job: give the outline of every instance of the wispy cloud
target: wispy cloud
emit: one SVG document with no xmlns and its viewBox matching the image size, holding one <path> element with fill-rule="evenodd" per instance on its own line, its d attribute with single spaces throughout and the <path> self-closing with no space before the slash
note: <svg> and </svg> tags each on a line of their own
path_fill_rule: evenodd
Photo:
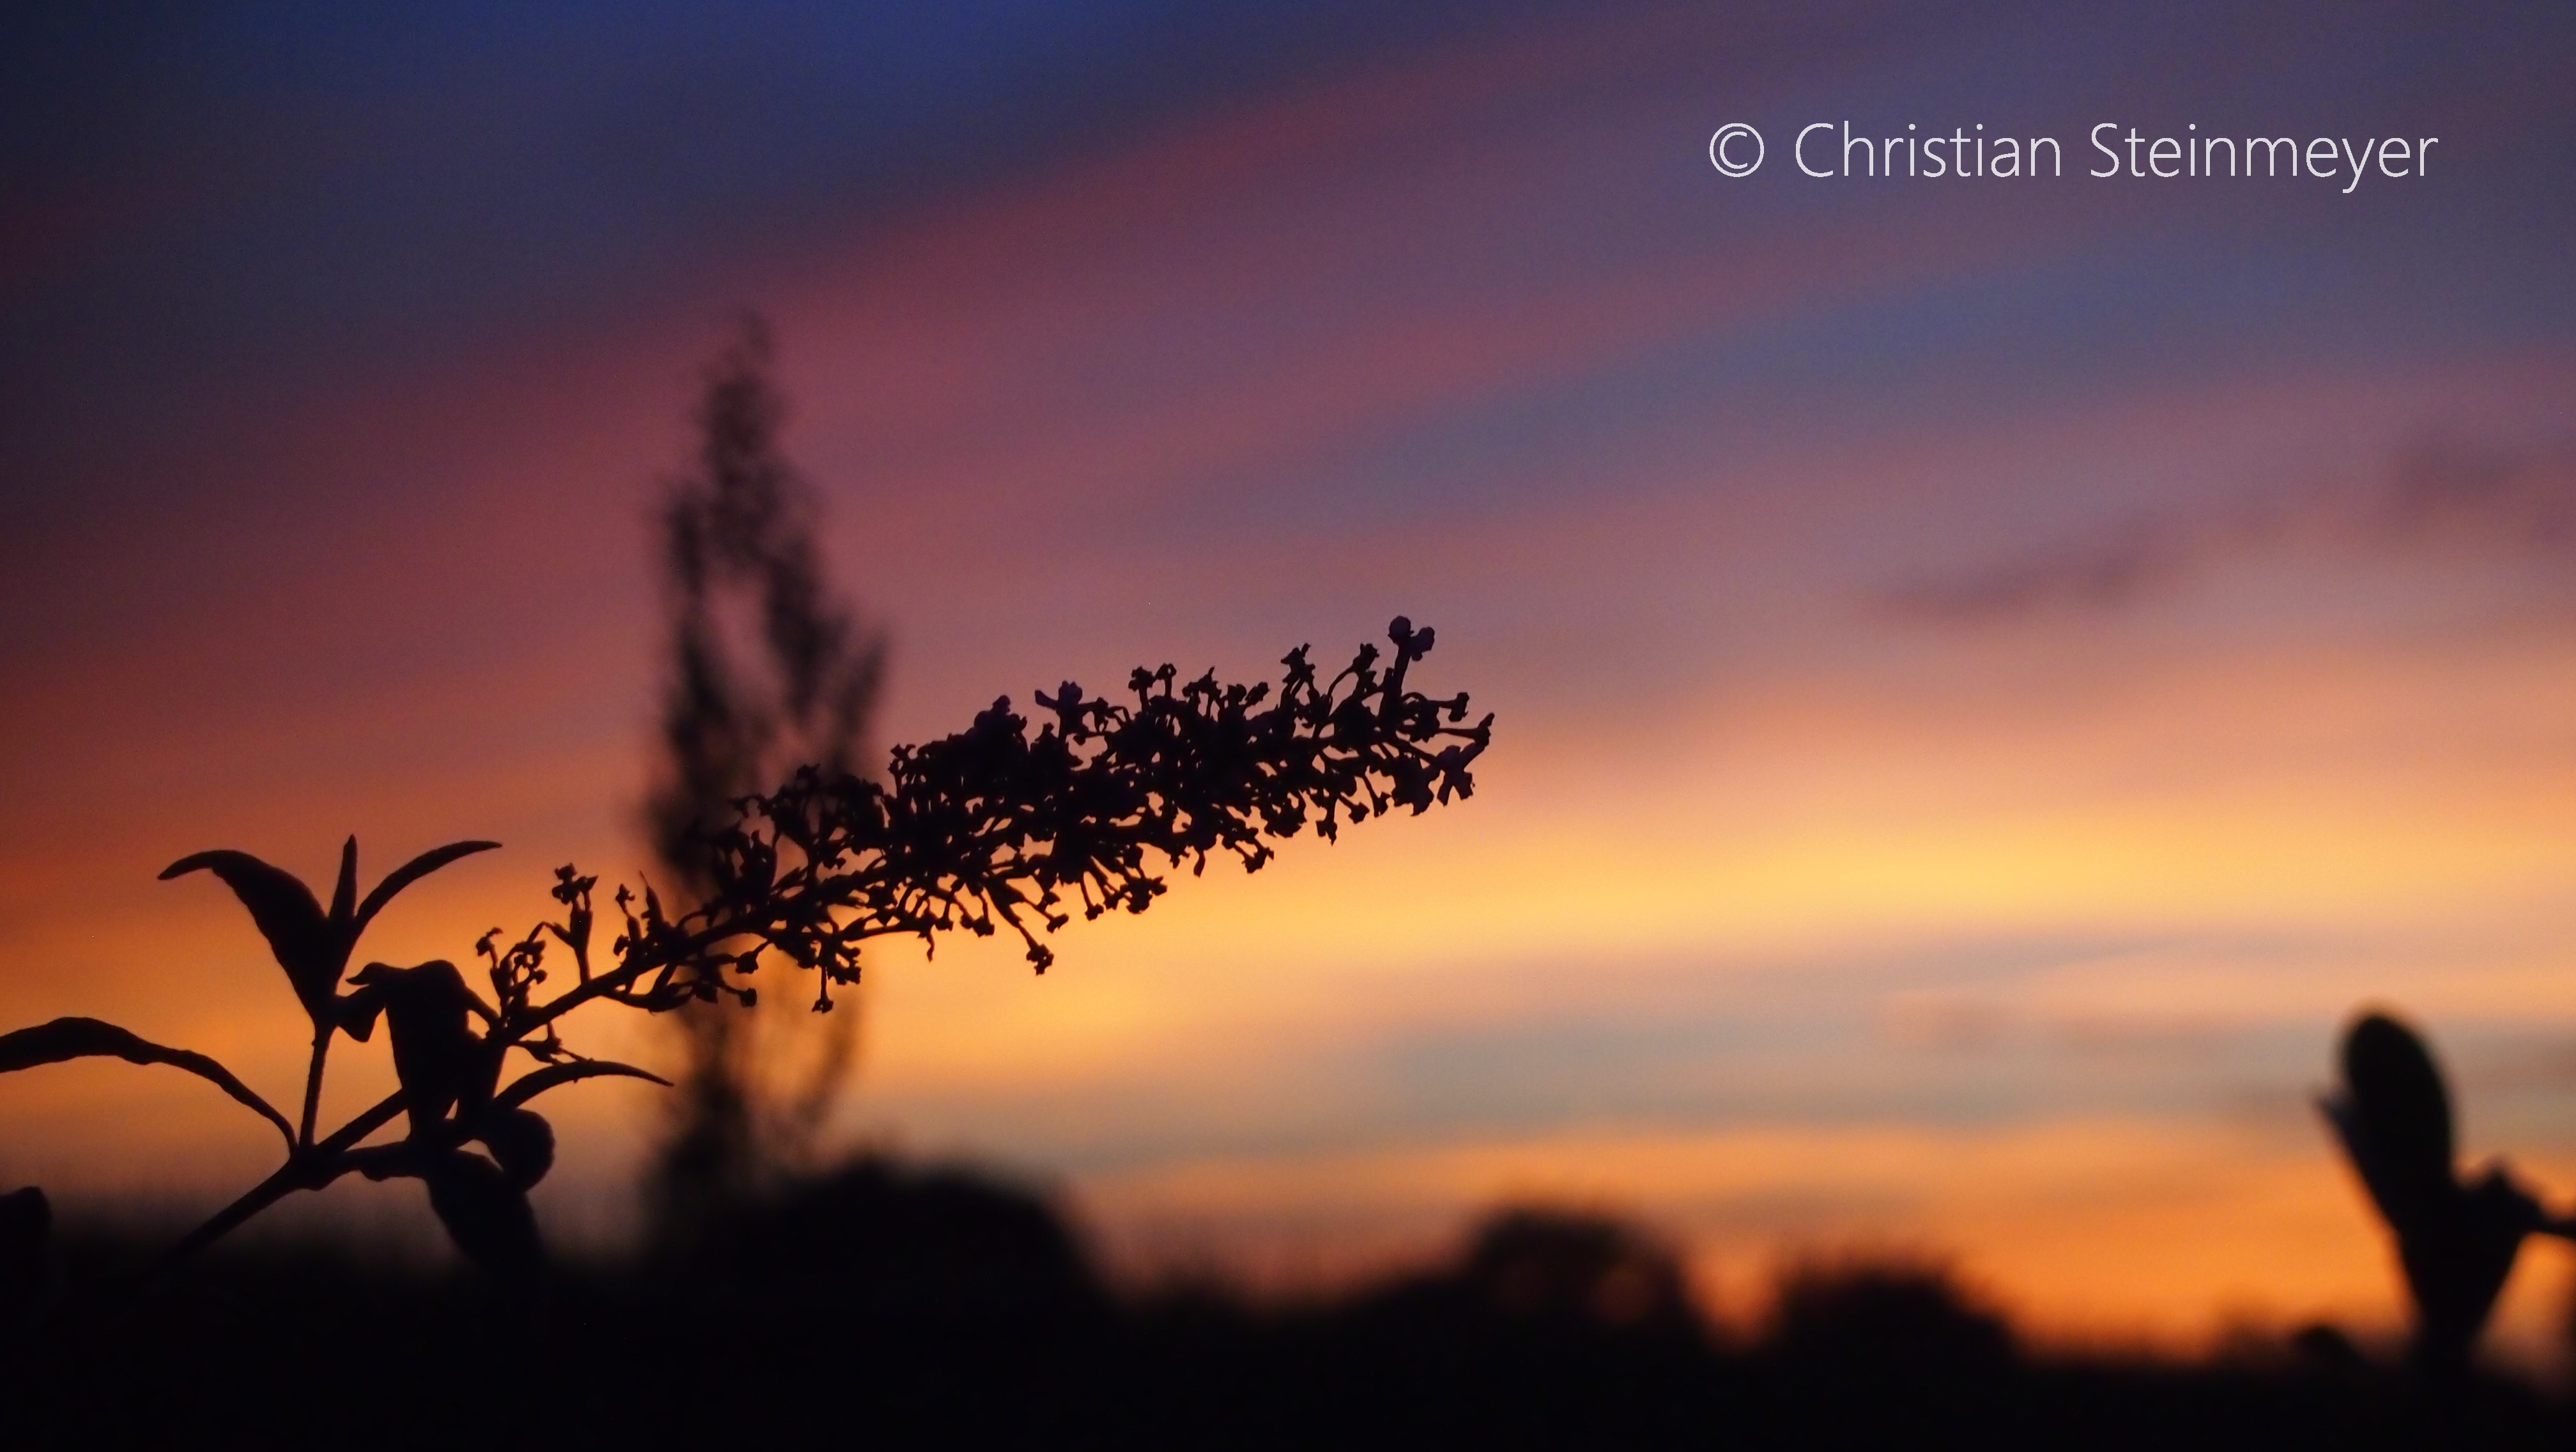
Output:
<svg viewBox="0 0 2576 1452">
<path fill-rule="evenodd" d="M 1872 612 L 1902 622 L 1974 626 L 2040 617 L 2111 614 L 2174 594 L 2239 563 L 2303 553 L 2339 557 L 2357 564 L 2445 556 L 2476 562 L 2576 555 L 2576 446 L 2517 450 L 2432 436 L 2404 449 L 2383 474 L 2362 485 L 2331 487 L 2218 511 L 2133 515 L 2096 531 L 1953 571 L 1930 573 L 1871 594 Z"/>
</svg>

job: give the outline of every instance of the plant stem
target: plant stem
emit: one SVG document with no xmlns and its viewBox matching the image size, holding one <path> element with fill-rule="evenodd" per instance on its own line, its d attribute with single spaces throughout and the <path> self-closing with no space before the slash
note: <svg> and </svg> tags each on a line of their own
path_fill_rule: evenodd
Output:
<svg viewBox="0 0 2576 1452">
<path fill-rule="evenodd" d="M 299 1150 L 311 1146 L 315 1130 L 326 1055 L 333 1029 L 325 1024 L 316 1030 L 308 1072 L 299 1131 L 296 1145 Z"/>
<path fill-rule="evenodd" d="M 348 1123 L 322 1143 L 297 1150 L 277 1171 L 183 1237 L 154 1264 L 154 1274 L 167 1269 L 198 1252 L 287 1195 L 300 1190 L 322 1188 L 350 1168 L 344 1161 L 345 1152 L 391 1121 L 403 1108 L 403 1097 L 398 1091 Z"/>
</svg>

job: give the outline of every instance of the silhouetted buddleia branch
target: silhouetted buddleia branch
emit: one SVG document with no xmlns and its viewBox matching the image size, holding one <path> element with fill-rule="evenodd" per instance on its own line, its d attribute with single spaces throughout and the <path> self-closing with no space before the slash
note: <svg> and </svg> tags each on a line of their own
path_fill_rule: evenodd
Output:
<svg viewBox="0 0 2576 1452">
<path fill-rule="evenodd" d="M 1431 651 L 1434 635 L 1400 617 L 1390 625 L 1391 656 L 1365 645 L 1338 675 L 1322 680 L 1303 646 L 1287 655 L 1278 687 L 1220 683 L 1212 672 L 1183 684 L 1172 666 L 1132 673 L 1125 702 L 1089 697 L 1072 681 L 1035 699 L 1047 716 L 1035 729 L 1003 697 L 955 736 L 893 752 L 888 784 L 806 768 L 770 794 L 744 799 L 737 821 L 707 838 L 714 892 L 698 909 L 669 916 L 653 891 L 618 890 L 626 930 L 616 940 L 617 967 L 553 1000 L 502 1021 L 533 1030 L 590 996 L 661 1011 L 694 999 L 753 997 L 747 978 L 772 956 L 819 971 L 817 1008 L 829 1008 L 831 986 L 859 981 L 862 944 L 874 937 L 1013 931 L 1040 972 L 1053 961 L 1044 933 L 1115 908 L 1142 913 L 1166 887 L 1164 872 L 1186 863 L 1194 874 L 1222 852 L 1255 871 L 1273 856 L 1272 841 L 1404 809 L 1416 813 L 1473 791 L 1469 767 L 1490 740 L 1491 715 L 1467 725 L 1468 697 L 1432 698 L 1407 688 L 1409 669 Z M 570 924 L 533 931 L 522 945 L 540 954 L 546 935 L 571 943 Z"/>
<path fill-rule="evenodd" d="M 344 848 L 330 908 L 292 875 L 241 852 L 202 852 L 171 865 L 164 878 L 211 870 L 243 901 L 312 1019 L 314 1035 L 299 1126 L 212 1060 L 88 1019 L 67 1019 L 0 1037 L 0 1072 L 96 1055 L 179 1066 L 220 1086 L 273 1122 L 289 1142 L 281 1167 L 181 1240 L 172 1257 L 198 1250 L 290 1193 L 323 1188 L 346 1174 L 420 1179 L 458 1248 L 494 1274 L 524 1285 L 543 1262 L 528 1192 L 555 1162 L 553 1129 L 525 1103 L 543 1092 L 590 1077 L 655 1075 L 573 1054 L 555 1028 L 563 1015 L 595 999 L 661 1012 L 697 1000 L 754 999 L 748 979 L 770 955 L 819 972 L 818 1008 L 830 1007 L 830 987 L 859 980 L 861 946 L 873 937 L 1012 930 L 1041 972 L 1053 958 L 1042 937 L 1082 914 L 1145 910 L 1165 889 L 1164 872 L 1230 853 L 1250 871 L 1270 860 L 1273 841 L 1466 796 L 1493 718 L 1467 725 L 1468 697 L 1432 698 L 1408 688 L 1408 671 L 1432 649 L 1433 633 L 1394 620 L 1391 657 L 1365 645 L 1341 673 L 1321 681 L 1303 646 L 1288 654 L 1279 687 L 1221 684 L 1212 672 L 1182 684 L 1171 666 L 1131 675 L 1129 703 L 1089 697 L 1072 682 L 1036 701 L 1051 717 L 1035 729 L 1001 698 L 961 734 L 893 753 L 888 785 L 808 766 L 770 794 L 743 799 L 736 821 L 705 836 L 715 892 L 675 917 L 652 891 L 617 890 L 623 925 L 606 966 L 592 963 L 594 878 L 560 867 L 552 894 L 564 912 L 504 946 L 497 928 L 477 944 L 496 1002 L 487 1003 L 450 961 L 345 968 L 364 926 L 409 883 L 494 843 L 458 842 L 415 857 L 359 901 L 354 838 Z M 400 1090 L 325 1136 L 315 1123 L 328 1047 L 337 1034 L 366 1042 L 384 1021 Z M 575 984 L 540 1002 L 553 947 L 571 955 Z M 502 1073 L 514 1048 L 540 1063 L 505 1085 Z M 400 1116 L 409 1124 L 400 1142 L 365 1143 Z"/>
</svg>

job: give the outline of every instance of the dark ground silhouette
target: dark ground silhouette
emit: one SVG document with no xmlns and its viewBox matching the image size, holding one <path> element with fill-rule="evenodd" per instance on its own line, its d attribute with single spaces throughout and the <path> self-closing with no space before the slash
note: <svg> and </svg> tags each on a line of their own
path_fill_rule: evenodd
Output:
<svg viewBox="0 0 2576 1452">
<path fill-rule="evenodd" d="M 1448 1263 L 1300 1309 L 1258 1308 L 1214 1286 L 1130 1296 L 1105 1289 L 1075 1236 L 1042 1201 L 971 1174 L 861 1161 L 712 1227 L 693 1247 L 614 1267 L 559 1267 L 534 1306 L 469 1273 L 402 1272 L 329 1250 L 234 1249 L 137 1284 L 116 1277 L 148 1249 L 73 1239 L 56 1251 L 76 1294 L 10 1350 L 0 1381 L 0 1446 L 32 1448 L 125 1446 L 662 1448 L 756 1446 L 1355 1448 L 1384 1447 L 2560 1447 L 2576 1429 L 2570 1408 L 2508 1381 L 2474 1376 L 2433 1389 L 2412 1371 L 2363 1359 L 2327 1333 L 2195 1364 L 2034 1354 L 1936 1271 L 1902 1264 L 1818 1266 L 1791 1275 L 1768 1324 L 1732 1333 L 1697 1316 L 1672 1258 L 1636 1228 L 1589 1216 L 1526 1209 L 1494 1215 Z"/>
</svg>

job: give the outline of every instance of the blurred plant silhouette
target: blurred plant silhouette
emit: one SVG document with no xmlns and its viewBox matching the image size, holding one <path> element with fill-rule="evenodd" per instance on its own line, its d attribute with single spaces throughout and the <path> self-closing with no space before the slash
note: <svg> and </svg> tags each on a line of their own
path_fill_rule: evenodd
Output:
<svg viewBox="0 0 2576 1452">
<path fill-rule="evenodd" d="M 2320 1106 L 2378 1211 L 2390 1226 L 2415 1313 L 2414 1360 L 2429 1374 L 2450 1378 L 2461 1372 L 2528 1235 L 2541 1233 L 2576 1239 L 2576 1221 L 2550 1215 L 2499 1159 L 2469 1178 L 2456 1171 L 2452 1108 L 2443 1076 L 2423 1038 L 2384 1011 L 2368 1011 L 2349 1026 L 2340 1045 L 2342 1084 L 2319 1098 Z"/>
<path fill-rule="evenodd" d="M 1600 1214 L 1533 1206 L 1515 1206 L 1493 1213 L 1476 1229 L 1464 1256 L 1450 1277 L 1485 1312 L 1503 1317 L 1610 1328 L 1691 1329 L 1695 1318 L 1685 1272 L 1677 1255 L 1635 1226 Z"/>
<path fill-rule="evenodd" d="M 1771 1353 L 1784 1360 L 1834 1367 L 1869 1366 L 1884 1379 L 1950 1384 L 1996 1371 L 2018 1354 L 2012 1332 L 2000 1314 L 1979 1304 L 1950 1267 L 1940 1261 L 1901 1257 L 1883 1258 L 1821 1257 L 1790 1264 L 1781 1275 L 1769 1313 Z"/>
<path fill-rule="evenodd" d="M 692 833 L 712 889 L 697 906 L 672 912 L 651 886 L 616 889 L 620 925 L 604 964 L 592 959 L 594 878 L 559 867 L 552 894 L 563 913 L 504 946 L 497 928 L 477 944 L 494 998 L 487 1002 L 452 963 L 369 964 L 342 982 L 346 964 L 365 926 L 410 882 L 494 843 L 456 842 L 414 858 L 357 901 L 355 839 L 345 845 L 329 911 L 292 875 L 239 851 L 200 852 L 171 865 L 164 879 L 210 869 L 248 909 L 315 1025 L 301 1128 L 215 1061 L 82 1017 L 0 1034 L 0 1073 L 92 1055 L 177 1067 L 211 1081 L 276 1125 L 288 1149 L 281 1168 L 177 1243 L 172 1258 L 200 1249 L 291 1192 L 321 1189 L 348 1173 L 418 1179 L 461 1252 L 508 1283 L 526 1284 L 543 1262 L 527 1191 L 552 1167 L 553 1133 L 525 1103 L 558 1086 L 600 1075 L 657 1076 L 573 1053 L 558 1036 L 559 1019 L 595 1001 L 662 1013 L 694 1003 L 752 1004 L 766 958 L 816 971 L 817 1009 L 860 977 L 862 945 L 876 936 L 1014 932 L 1039 972 L 1053 960 L 1042 934 L 1116 908 L 1142 913 L 1166 889 L 1165 872 L 1227 852 L 1254 871 L 1274 855 L 1269 841 L 1407 809 L 1414 813 L 1472 792 L 1471 764 L 1490 741 L 1491 716 L 1467 725 L 1468 696 L 1434 699 L 1407 688 L 1408 671 L 1432 649 L 1433 631 L 1391 623 L 1392 658 L 1367 645 L 1327 682 L 1296 648 L 1278 687 L 1220 684 L 1212 671 L 1183 685 L 1170 665 L 1131 674 L 1128 703 L 1091 698 L 1070 681 L 1036 701 L 1051 717 L 1034 732 L 1002 697 L 958 735 L 893 751 L 887 784 L 808 764 L 769 794 L 744 797 L 731 821 Z M 328 1047 L 335 1032 L 365 1042 L 383 1017 L 401 1089 L 324 1137 L 314 1125 Z M 552 948 L 570 954 L 574 982 L 541 999 Z M 401 1141 L 365 1144 L 399 1114 L 409 1122 Z M 505 1086 L 502 1072 L 513 1049 L 537 1062 Z"/>
<path fill-rule="evenodd" d="M 657 521 L 670 621 L 659 778 L 644 809 L 659 866 L 693 903 L 716 891 L 710 842 L 741 800 L 808 762 L 830 777 L 859 769 L 883 672 L 884 642 L 858 627 L 855 612 L 830 589 L 818 540 L 814 495 L 777 445 L 786 405 L 771 379 L 769 331 L 756 315 L 708 372 L 696 418 L 700 443 L 693 469 L 670 485 Z M 813 1140 L 853 1059 L 856 1023 L 853 1015 L 743 1014 L 696 1002 L 670 1016 L 683 1056 L 672 1120 L 649 1177 L 648 1202 L 659 1239 L 685 1240 L 715 1216 L 809 1159 Z"/>
</svg>

